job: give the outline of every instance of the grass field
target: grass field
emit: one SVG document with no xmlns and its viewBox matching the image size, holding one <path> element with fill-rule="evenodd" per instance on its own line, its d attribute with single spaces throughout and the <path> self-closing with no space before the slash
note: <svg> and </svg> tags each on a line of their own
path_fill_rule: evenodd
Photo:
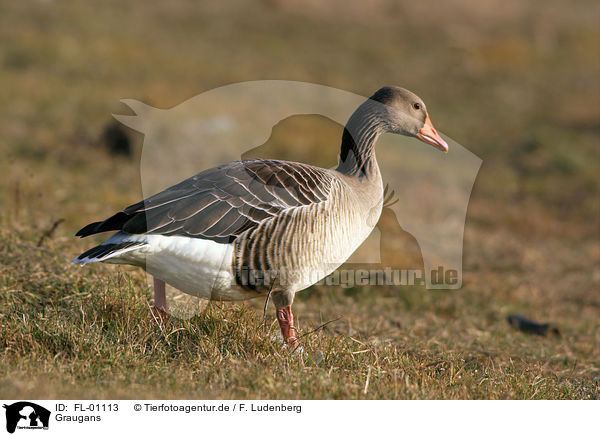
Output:
<svg viewBox="0 0 600 436">
<path fill-rule="evenodd" d="M 198 6 L 189 1 L 84 3 L 69 1 L 0 2 L 0 360 L 0 398 L 283 398 L 322 399 L 597 399 L 600 395 L 600 27 L 600 5 L 593 1 L 454 0 L 440 4 L 427 1 L 398 4 L 381 0 L 355 8 L 337 1 L 299 6 L 284 1 L 234 2 L 229 6 Z M 79 228 L 141 199 L 139 160 L 109 155 L 99 138 L 112 113 L 126 113 L 120 98 L 134 98 L 165 109 L 216 86 L 256 79 L 285 79 L 317 83 L 368 95 L 383 85 L 396 84 L 415 91 L 426 101 L 438 129 L 464 145 L 484 160 L 471 197 L 465 232 L 463 289 L 456 291 L 428 291 L 419 287 L 384 287 L 343 288 L 315 286 L 297 295 L 294 307 L 306 356 L 289 355 L 274 338 L 278 331 L 271 308 L 264 326 L 261 300 L 243 304 L 212 304 L 191 320 L 154 318 L 149 308 L 151 294 L 142 270 L 99 264 L 81 269 L 68 261 L 100 239 L 79 241 L 72 236 Z M 288 120 L 274 144 L 289 159 L 297 143 L 317 151 L 340 132 L 320 121 Z M 558 326 L 560 336 L 537 337 L 510 329 L 505 316 L 514 313 Z M 143 138 L 130 131 L 138 155 Z M 415 251 L 406 238 L 406 256 Z"/>
</svg>

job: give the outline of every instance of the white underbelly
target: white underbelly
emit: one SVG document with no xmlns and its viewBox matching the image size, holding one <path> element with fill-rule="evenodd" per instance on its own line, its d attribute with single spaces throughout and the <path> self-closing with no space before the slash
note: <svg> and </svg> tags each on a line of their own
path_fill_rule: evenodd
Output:
<svg viewBox="0 0 600 436">
<path fill-rule="evenodd" d="M 107 260 L 111 263 L 126 263 L 144 265 L 147 272 L 183 292 L 201 298 L 216 300 L 242 300 L 260 296 L 255 292 L 247 291 L 235 284 L 231 264 L 233 248 L 232 244 L 220 244 L 210 240 L 177 236 L 147 235 L 134 236 L 128 235 L 127 240 L 143 240 L 149 244 L 137 250 L 127 252 L 120 256 Z"/>
</svg>

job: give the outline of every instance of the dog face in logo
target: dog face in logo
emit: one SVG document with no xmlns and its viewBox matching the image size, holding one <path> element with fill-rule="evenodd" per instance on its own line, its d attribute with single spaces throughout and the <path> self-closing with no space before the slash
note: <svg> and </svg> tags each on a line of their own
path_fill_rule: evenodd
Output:
<svg viewBox="0 0 600 436">
<path fill-rule="evenodd" d="M 17 402 L 10 405 L 2 405 L 6 410 L 6 426 L 8 433 L 14 433 L 18 424 L 29 427 L 37 427 L 41 425 L 44 428 L 48 428 L 50 416 L 51 412 L 43 407 L 31 402 L 26 402 Z"/>
</svg>

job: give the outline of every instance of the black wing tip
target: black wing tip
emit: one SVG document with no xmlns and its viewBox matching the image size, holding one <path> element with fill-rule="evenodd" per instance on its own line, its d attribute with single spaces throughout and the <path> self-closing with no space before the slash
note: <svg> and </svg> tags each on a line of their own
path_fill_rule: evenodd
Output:
<svg viewBox="0 0 600 436">
<path fill-rule="evenodd" d="M 75 235 L 77 237 L 81 237 L 81 238 L 92 235 L 92 234 L 99 233 L 98 229 L 103 222 L 96 222 L 89 224 L 79 230 Z"/>
<path fill-rule="evenodd" d="M 125 223 L 132 217 L 121 211 L 112 216 L 104 221 L 94 222 L 85 226 L 76 233 L 75 236 L 84 237 L 103 232 L 121 230 Z"/>
</svg>

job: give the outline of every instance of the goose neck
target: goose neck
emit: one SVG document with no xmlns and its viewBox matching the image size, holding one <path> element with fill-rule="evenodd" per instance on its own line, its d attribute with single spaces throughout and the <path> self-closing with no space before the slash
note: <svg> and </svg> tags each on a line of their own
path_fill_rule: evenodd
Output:
<svg viewBox="0 0 600 436">
<path fill-rule="evenodd" d="M 362 105 L 350 118 L 344 129 L 337 171 L 350 175 L 361 177 L 369 177 L 374 176 L 379 173 L 376 160 L 374 148 L 376 142 L 378 138 L 384 131 L 382 120 L 380 115 L 377 110 L 373 110 L 367 105 Z"/>
</svg>

